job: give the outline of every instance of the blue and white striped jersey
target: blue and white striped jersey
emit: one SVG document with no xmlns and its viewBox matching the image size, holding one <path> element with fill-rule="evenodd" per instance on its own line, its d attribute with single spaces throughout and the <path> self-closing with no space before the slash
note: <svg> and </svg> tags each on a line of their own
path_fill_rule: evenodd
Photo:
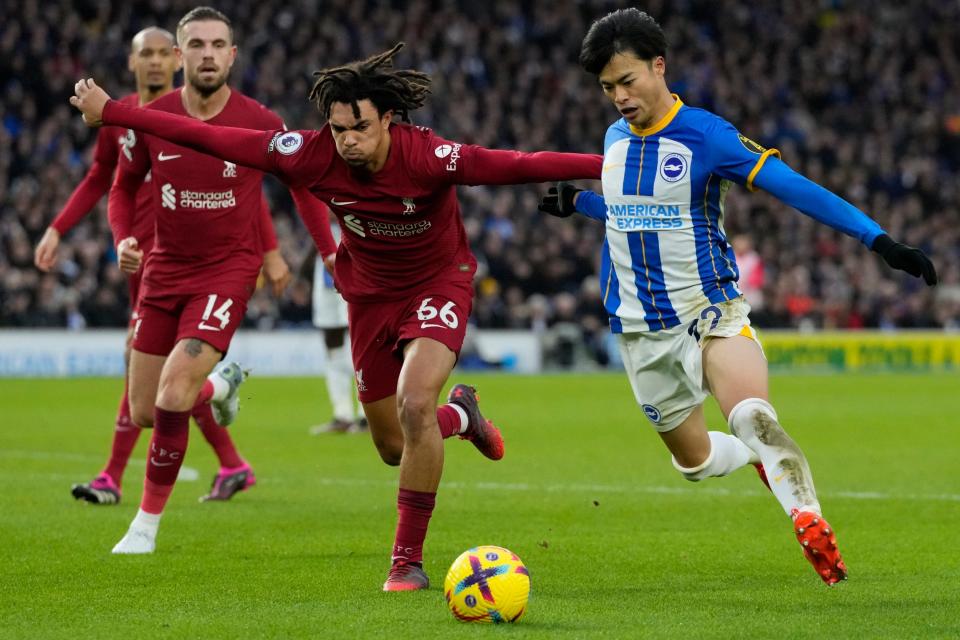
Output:
<svg viewBox="0 0 960 640">
<path fill-rule="evenodd" d="M 857 209 L 786 167 L 775 149 L 767 150 L 738 133 L 732 125 L 713 113 L 685 106 L 677 96 L 674 107 L 660 122 L 645 130 L 636 129 L 622 118 L 611 125 L 606 134 L 602 181 L 603 197 L 585 190 L 577 199 L 577 211 L 606 222 L 606 238 L 602 249 L 601 282 L 604 302 L 613 333 L 657 331 L 691 323 L 704 307 L 741 296 L 737 283 L 740 273 L 723 228 L 725 194 L 734 182 L 751 190 L 761 187 L 823 222 L 870 243 L 881 231 L 878 225 Z M 806 198 L 823 207 L 809 212 Z"/>
</svg>

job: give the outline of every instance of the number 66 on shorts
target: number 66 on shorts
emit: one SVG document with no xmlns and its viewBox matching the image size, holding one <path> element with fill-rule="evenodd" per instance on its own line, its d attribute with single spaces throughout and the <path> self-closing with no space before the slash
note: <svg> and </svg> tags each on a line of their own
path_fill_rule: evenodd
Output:
<svg viewBox="0 0 960 640">
<path fill-rule="evenodd" d="M 472 308 L 473 288 L 471 282 L 451 282 L 425 286 L 417 295 L 396 301 L 356 302 L 348 303 L 349 328 L 355 371 L 363 371 L 364 390 L 358 390 L 361 402 L 373 402 L 395 393 L 400 370 L 403 363 L 403 348 L 410 342 L 419 338 L 427 338 L 439 342 L 458 355 L 463 344 L 468 320 Z"/>
</svg>

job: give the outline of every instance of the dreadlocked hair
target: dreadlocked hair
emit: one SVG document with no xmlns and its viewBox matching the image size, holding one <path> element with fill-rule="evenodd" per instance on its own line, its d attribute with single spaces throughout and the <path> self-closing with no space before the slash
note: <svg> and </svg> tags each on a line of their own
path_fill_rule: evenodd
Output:
<svg viewBox="0 0 960 640">
<path fill-rule="evenodd" d="M 337 102 L 351 104 L 355 118 L 360 118 L 359 101 L 369 99 L 377 109 L 379 115 L 391 110 L 404 120 L 409 121 L 408 112 L 423 106 L 430 91 L 431 78 L 425 73 L 414 70 L 393 70 L 393 57 L 405 45 L 401 41 L 389 50 L 361 61 L 357 61 L 338 67 L 314 71 L 316 80 L 309 94 L 309 100 L 316 103 L 318 110 L 325 119 L 329 117 L 332 103 Z"/>
</svg>

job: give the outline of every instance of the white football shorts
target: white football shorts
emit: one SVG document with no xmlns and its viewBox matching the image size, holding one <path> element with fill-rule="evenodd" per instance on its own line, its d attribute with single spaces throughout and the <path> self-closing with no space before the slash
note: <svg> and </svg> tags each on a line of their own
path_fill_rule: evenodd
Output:
<svg viewBox="0 0 960 640">
<path fill-rule="evenodd" d="M 759 343 L 748 316 L 750 308 L 742 296 L 733 300 L 707 306 L 701 311 L 695 324 L 691 323 L 660 331 L 624 333 L 618 335 L 622 359 L 636 399 L 646 416 L 658 432 L 667 432 L 679 426 L 695 408 L 704 402 L 709 392 L 703 373 L 702 347 L 709 338 L 743 335 Z"/>
</svg>

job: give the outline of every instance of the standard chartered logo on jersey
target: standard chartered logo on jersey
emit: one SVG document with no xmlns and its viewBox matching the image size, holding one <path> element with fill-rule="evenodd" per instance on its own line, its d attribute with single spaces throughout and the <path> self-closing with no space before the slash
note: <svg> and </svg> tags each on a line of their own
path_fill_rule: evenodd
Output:
<svg viewBox="0 0 960 640">
<path fill-rule="evenodd" d="M 161 187 L 161 198 L 163 207 L 175 210 L 178 204 L 180 208 L 189 209 L 204 209 L 213 210 L 224 209 L 236 206 L 236 198 L 232 189 L 221 191 L 199 191 L 183 190 L 179 192 L 179 198 L 176 190 L 169 182 Z"/>
<path fill-rule="evenodd" d="M 360 237 L 374 236 L 389 237 L 407 237 L 421 234 L 428 230 L 432 225 L 430 221 L 424 220 L 408 223 L 391 223 L 375 221 L 364 221 L 350 213 L 343 218 L 344 226 Z"/>
</svg>

